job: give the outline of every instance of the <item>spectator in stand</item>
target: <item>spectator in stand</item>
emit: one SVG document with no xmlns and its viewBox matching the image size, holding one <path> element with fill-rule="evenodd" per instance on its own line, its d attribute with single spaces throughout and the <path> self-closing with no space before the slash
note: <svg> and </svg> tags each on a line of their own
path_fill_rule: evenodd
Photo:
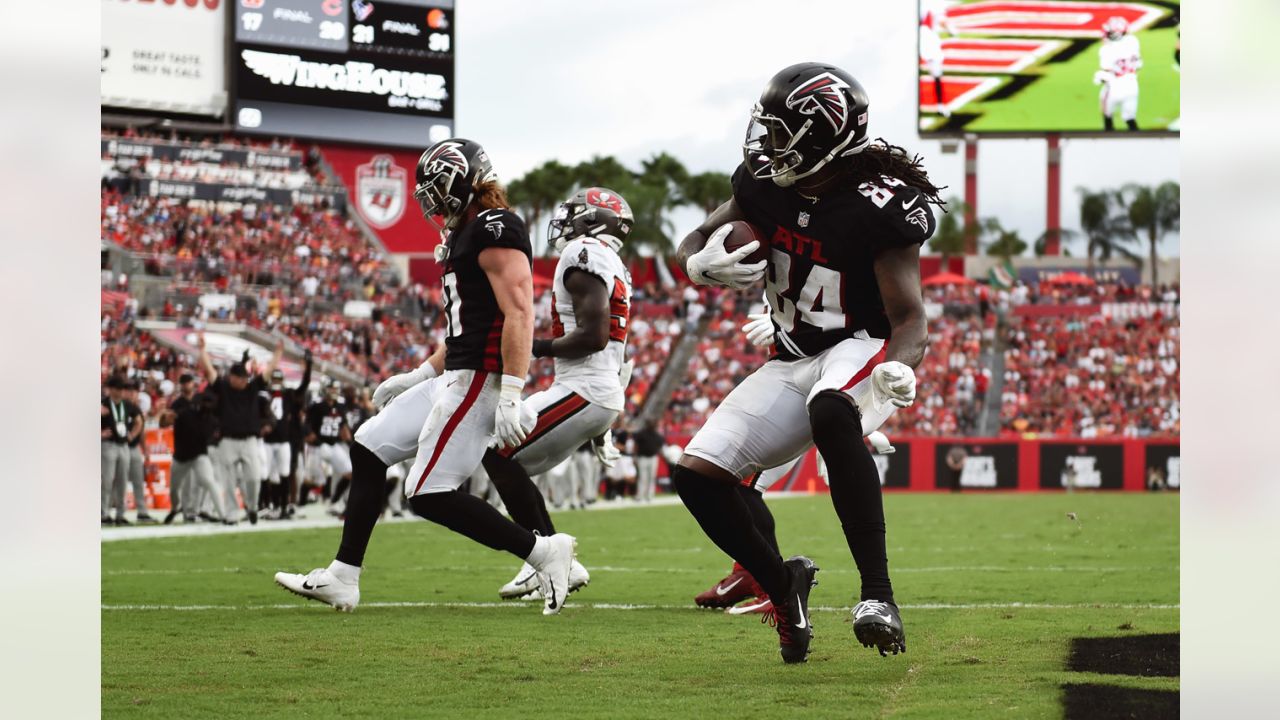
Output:
<svg viewBox="0 0 1280 720">
<path fill-rule="evenodd" d="M 631 435 L 627 444 L 633 454 L 636 471 L 636 499 L 641 502 L 652 502 L 655 492 L 658 460 L 658 456 L 664 445 L 664 438 L 657 430 L 652 421 L 645 421 L 640 430 Z"/>
<path fill-rule="evenodd" d="M 143 419 L 139 408 L 124 398 L 124 379 L 113 374 L 106 381 L 107 395 L 102 399 L 101 420 L 102 468 L 101 507 L 102 524 L 130 525 L 125 516 L 125 484 L 129 471 L 129 442 L 143 432 Z M 112 505 L 115 509 L 114 521 L 111 515 Z"/>
</svg>

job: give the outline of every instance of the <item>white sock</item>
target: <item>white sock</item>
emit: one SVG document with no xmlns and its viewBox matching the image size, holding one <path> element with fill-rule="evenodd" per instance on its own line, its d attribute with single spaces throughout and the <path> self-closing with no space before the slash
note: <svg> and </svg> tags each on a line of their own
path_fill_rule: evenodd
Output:
<svg viewBox="0 0 1280 720">
<path fill-rule="evenodd" d="M 526 559 L 529 564 L 536 569 L 541 570 L 543 566 L 549 558 L 551 550 L 550 539 L 546 537 L 535 536 L 535 544 L 530 554 Z"/>
<path fill-rule="evenodd" d="M 344 563 L 335 559 L 330 565 L 327 570 L 342 582 L 348 584 L 357 584 L 361 571 L 361 567 Z"/>
</svg>

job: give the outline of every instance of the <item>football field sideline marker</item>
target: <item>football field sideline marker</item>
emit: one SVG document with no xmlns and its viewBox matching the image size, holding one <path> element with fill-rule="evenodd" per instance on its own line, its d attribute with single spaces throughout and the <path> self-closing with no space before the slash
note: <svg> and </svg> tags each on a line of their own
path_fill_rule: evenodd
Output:
<svg viewBox="0 0 1280 720">
<path fill-rule="evenodd" d="M 1041 610 L 1112 609 L 1134 610 L 1139 609 L 1166 610 L 1180 610 L 1180 604 L 1116 603 L 1043 603 L 1005 602 L 1001 603 L 936 603 L 904 604 L 900 606 L 903 610 L 1026 609 Z M 182 612 L 268 610 L 329 610 L 319 603 L 283 603 L 258 605 L 182 605 L 160 604 L 101 604 L 103 612 L 133 611 L 177 611 Z M 360 608 L 459 608 L 464 609 L 527 608 L 536 607 L 535 603 L 514 601 L 502 602 L 455 602 L 400 601 L 360 603 Z M 692 605 L 678 604 L 574 603 L 565 603 L 566 609 L 623 610 L 686 610 L 702 612 L 707 610 Z M 827 612 L 850 612 L 851 606 L 812 606 L 809 610 Z"/>
<path fill-rule="evenodd" d="M 1139 571 L 1157 571 L 1164 570 L 1177 571 L 1178 567 L 1152 566 L 982 566 L 956 565 L 952 566 L 911 567 L 895 567 L 893 573 L 999 572 L 1036 572 L 1055 573 L 1064 572 L 1099 573 L 1121 573 Z M 191 574 L 247 574 L 275 572 L 278 568 L 224 567 L 220 568 L 155 568 L 143 568 L 104 570 L 102 576 L 177 576 Z M 617 573 L 671 573 L 704 574 L 708 571 L 704 568 L 635 567 L 601 566 L 591 565 L 587 569 L 592 572 Z M 479 569 L 473 566 L 397 566 L 397 570 L 412 572 L 445 572 L 460 571 L 473 572 Z M 858 570 L 851 568 L 823 569 L 824 574 L 856 575 Z"/>
</svg>

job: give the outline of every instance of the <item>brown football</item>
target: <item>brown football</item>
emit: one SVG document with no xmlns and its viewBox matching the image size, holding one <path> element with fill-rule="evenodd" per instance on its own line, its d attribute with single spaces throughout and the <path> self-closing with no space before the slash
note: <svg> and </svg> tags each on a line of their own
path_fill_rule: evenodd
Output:
<svg viewBox="0 0 1280 720">
<path fill-rule="evenodd" d="M 732 229 L 724 242 L 725 252 L 732 252 L 754 240 L 759 241 L 759 247 L 741 261 L 747 264 L 753 264 L 767 260 L 769 253 L 769 243 L 763 232 L 748 222 L 738 220 L 730 223 Z"/>
</svg>

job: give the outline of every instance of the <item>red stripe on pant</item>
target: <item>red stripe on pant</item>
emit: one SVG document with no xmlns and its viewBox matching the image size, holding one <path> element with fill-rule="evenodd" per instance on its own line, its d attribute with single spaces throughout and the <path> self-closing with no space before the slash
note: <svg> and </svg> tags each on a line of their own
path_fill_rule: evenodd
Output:
<svg viewBox="0 0 1280 720">
<path fill-rule="evenodd" d="M 437 442 L 427 466 L 414 489 L 414 495 L 418 492 L 437 462 L 443 450 L 457 426 L 474 404 L 483 387 L 489 373 L 482 371 L 474 371 L 473 379 L 462 402 L 446 423 Z"/>
<path fill-rule="evenodd" d="M 534 428 L 520 446 L 502 448 L 498 453 L 504 457 L 510 457 L 519 449 L 532 443 L 560 421 L 585 407 L 588 403 L 585 399 L 575 393 L 572 393 L 543 411 L 539 416 Z"/>
<path fill-rule="evenodd" d="M 887 341 L 878 352 L 870 358 L 866 365 L 855 374 L 840 390 L 842 392 L 846 391 L 853 387 L 870 375 L 875 366 L 883 362 L 886 356 L 885 352 L 887 347 Z"/>
</svg>

